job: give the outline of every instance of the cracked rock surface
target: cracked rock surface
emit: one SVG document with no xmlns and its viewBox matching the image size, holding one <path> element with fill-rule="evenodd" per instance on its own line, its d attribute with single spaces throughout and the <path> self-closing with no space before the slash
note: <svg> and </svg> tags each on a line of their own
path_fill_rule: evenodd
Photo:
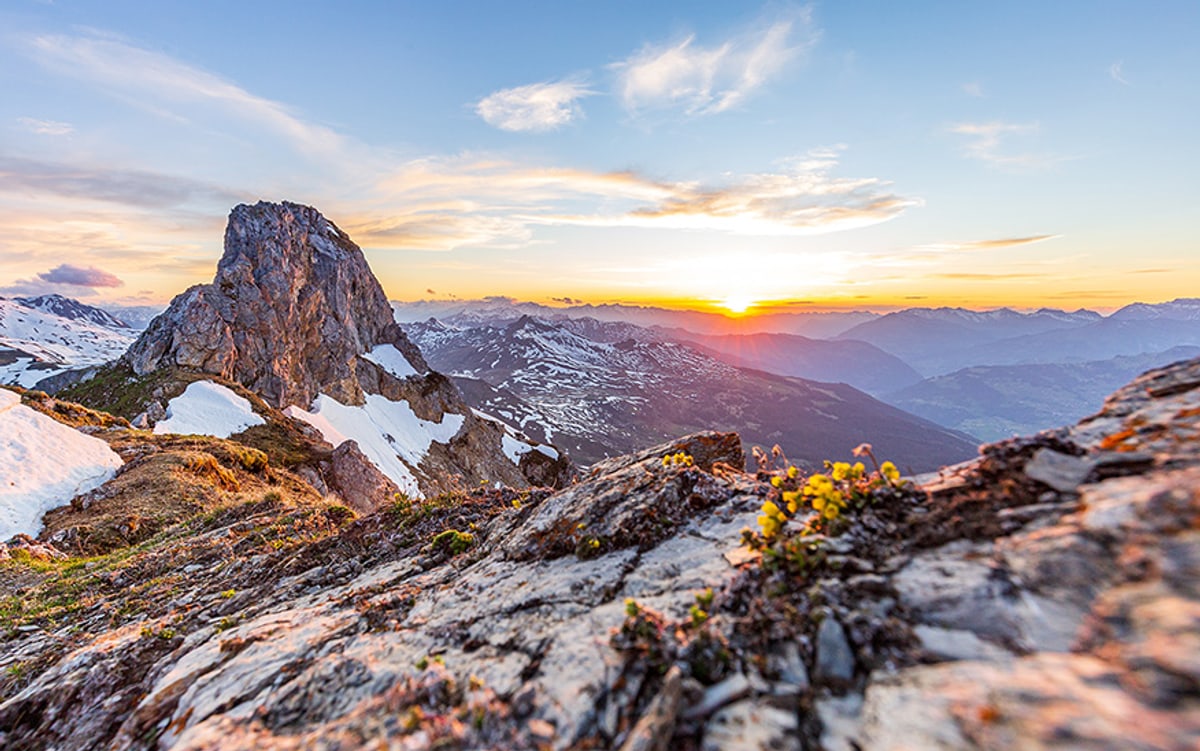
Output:
<svg viewBox="0 0 1200 751">
<path fill-rule="evenodd" d="M 0 655 L 0 748 L 77 749 L 623 748 L 628 749 L 1192 749 L 1200 738 L 1200 360 L 1150 372 L 1114 395 L 1101 412 L 1076 426 L 984 447 L 978 460 L 921 479 L 923 485 L 863 511 L 845 532 L 821 541 L 802 570 L 773 571 L 741 542 L 771 487 L 762 477 L 732 470 L 743 462 L 736 434 L 704 433 L 599 465 L 579 483 L 557 493 L 478 489 L 451 508 L 430 504 L 391 508 L 345 523 L 260 504 L 213 518 L 114 560 L 78 562 L 74 607 L 7 617 Z M 47 587 L 4 564 L 7 599 L 44 595 Z M 694 456 L 695 467 L 666 464 L 661 457 L 681 451 Z"/>
</svg>

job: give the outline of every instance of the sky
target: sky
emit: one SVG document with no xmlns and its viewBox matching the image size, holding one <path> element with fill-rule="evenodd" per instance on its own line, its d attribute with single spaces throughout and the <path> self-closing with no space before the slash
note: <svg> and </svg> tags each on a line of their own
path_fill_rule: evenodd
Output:
<svg viewBox="0 0 1200 751">
<path fill-rule="evenodd" d="M 96 304 L 159 304 L 214 275 L 227 214 L 237 203 L 288 200 L 315 206 L 360 244 L 390 299 L 467 299 L 498 295 L 542 302 L 627 302 L 734 312 L 935 306 L 1113 309 L 1130 302 L 1200 296 L 1200 44 L 1200 2 L 767 2 L 468 2 L 452 3 L 183 0 L 2 0 L 0 15 L 0 296 L 58 292 Z"/>
</svg>

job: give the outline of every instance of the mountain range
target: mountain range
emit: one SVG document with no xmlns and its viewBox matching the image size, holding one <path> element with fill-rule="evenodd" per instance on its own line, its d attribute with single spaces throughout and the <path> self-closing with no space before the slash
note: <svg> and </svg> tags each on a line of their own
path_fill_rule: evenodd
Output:
<svg viewBox="0 0 1200 751">
<path fill-rule="evenodd" d="M 1143 371 L 1200 356 L 1200 346 L 1178 346 L 1165 351 L 1139 355 L 1125 355 L 1101 361 L 1015 365 L 975 366 L 924 380 L 917 384 L 883 395 L 885 401 L 912 413 L 987 441 L 992 441 L 1035 432 L 1094 413 L 1099 410 L 1108 394 Z"/>
<path fill-rule="evenodd" d="M 918 472 L 971 457 L 975 450 L 975 440 L 907 414 L 843 383 L 824 383 L 735 366 L 682 342 L 628 339 L 616 343 L 592 340 L 570 329 L 580 321 L 557 323 L 524 316 L 506 325 L 450 326 L 434 319 L 405 325 L 405 331 L 435 369 L 488 386 L 463 384 L 463 389 L 475 408 L 513 422 L 525 432 L 564 447 L 580 462 L 590 463 L 705 426 L 740 430 L 747 443 L 767 447 L 779 444 L 792 460 L 818 467 L 823 459 L 845 459 L 856 445 L 869 440 L 900 465 Z M 586 329 L 602 328 L 583 319 Z"/>
<path fill-rule="evenodd" d="M 501 322 L 424 320 L 401 327 L 357 244 L 311 206 L 260 202 L 232 210 L 213 281 L 181 292 L 119 356 L 57 392 L 0 387 L 0 674 L 0 747 L 65 751 L 343 748 L 550 749 L 1065 748 L 1193 748 L 1200 735 L 1195 705 L 1197 612 L 1200 357 L 1138 375 L 1080 424 L 979 447 L 976 459 L 913 478 L 886 463 L 863 471 L 822 465 L 864 440 L 907 473 L 976 453 L 969 438 L 885 404 L 850 386 L 764 372 L 734 362 L 831 367 L 862 361 L 912 381 L 894 357 L 858 339 L 826 342 L 786 333 L 679 340 L 633 322 L 522 317 Z M 3 330 L 54 353 L 108 329 L 79 307 L 51 301 L 58 313 L 3 299 Z M 900 397 L 936 407 L 930 386 L 1017 402 L 1041 366 L 986 366 L 907 386 Z M 1044 389 L 1074 377 L 1077 391 L 1143 360 L 1127 356 L 1108 363 L 1052 366 Z M 1133 308 L 1115 325 L 1185 321 L 1190 303 Z M 745 445 L 778 443 L 788 451 L 746 468 Z M 988 316 L 930 312 L 986 332 Z M 560 451 L 565 445 L 592 465 L 581 471 Z M 1183 345 L 1153 356 L 1186 357 L 1198 349 Z M 997 314 L 1011 331 L 1032 323 Z"/>
<path fill-rule="evenodd" d="M 127 325 L 103 310 L 55 295 L 34 298 L 0 299 L 0 384 L 12 384 L 31 387 L 46 379 L 61 376 L 66 373 L 88 369 L 119 358 L 134 340 L 135 332 Z"/>
</svg>

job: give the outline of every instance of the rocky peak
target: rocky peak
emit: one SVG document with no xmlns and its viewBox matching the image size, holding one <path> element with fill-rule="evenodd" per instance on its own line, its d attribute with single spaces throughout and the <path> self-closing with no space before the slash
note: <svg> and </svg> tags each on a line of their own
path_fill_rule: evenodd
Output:
<svg viewBox="0 0 1200 751">
<path fill-rule="evenodd" d="M 48 294 L 35 297 L 18 297 L 13 300 L 29 308 L 57 315 L 72 320 L 81 320 L 109 328 L 124 329 L 130 328 L 128 324 L 118 319 L 105 310 L 98 308 L 58 294 Z"/>
<path fill-rule="evenodd" d="M 292 418 L 311 424 L 332 444 L 356 440 L 360 449 L 400 490 L 411 495 L 442 491 L 457 483 L 501 482 L 518 487 L 529 484 L 523 468 L 540 478 L 570 477 L 570 461 L 547 448 L 550 464 L 522 458 L 534 445 L 508 428 L 476 417 L 450 380 L 433 371 L 393 319 L 393 311 L 358 245 L 315 209 L 295 203 L 261 203 L 235 206 L 228 219 L 224 252 L 212 283 L 189 288 L 158 316 L 122 358 L 138 377 L 172 368 L 212 375 L 240 384 Z M 173 408 L 160 402 L 145 405 L 144 422 L 154 422 Z M 372 484 L 368 497 L 388 497 Z"/>
<path fill-rule="evenodd" d="M 310 404 L 320 392 L 346 403 L 360 404 L 364 393 L 358 377 L 363 355 L 379 345 L 393 344 L 420 373 L 427 370 L 426 364 L 395 323 L 385 295 L 358 246 L 316 209 L 296 203 L 260 203 L 234 207 L 225 232 L 225 249 L 212 284 L 195 286 L 175 298 L 166 312 L 156 318 L 124 357 L 138 375 L 173 366 L 202 371 L 240 382 L 277 407 Z"/>
</svg>

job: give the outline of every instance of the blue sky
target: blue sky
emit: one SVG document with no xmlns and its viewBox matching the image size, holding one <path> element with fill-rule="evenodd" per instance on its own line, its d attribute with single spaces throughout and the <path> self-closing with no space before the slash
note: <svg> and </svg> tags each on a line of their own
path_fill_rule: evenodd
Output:
<svg viewBox="0 0 1200 751">
<path fill-rule="evenodd" d="M 57 291 L 95 301 L 163 300 L 212 276 L 227 210 L 240 201 L 288 199 L 317 206 L 358 241 L 392 298 L 502 295 L 685 305 L 889 307 L 903 305 L 1110 307 L 1200 293 L 1196 182 L 1200 125 L 1200 3 L 1117 3 L 525 3 L 107 2 L 9 0 L 0 17 L 0 294 Z"/>
</svg>

